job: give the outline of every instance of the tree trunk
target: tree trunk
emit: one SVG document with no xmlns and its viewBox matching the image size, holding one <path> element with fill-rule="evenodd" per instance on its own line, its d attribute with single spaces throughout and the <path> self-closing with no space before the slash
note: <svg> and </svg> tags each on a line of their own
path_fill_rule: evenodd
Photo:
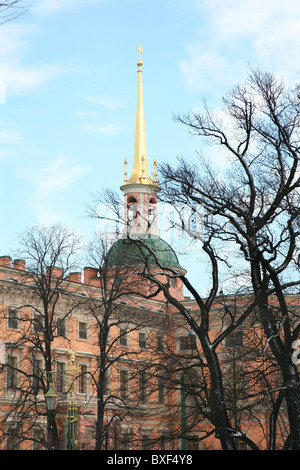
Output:
<svg viewBox="0 0 300 470">
<path fill-rule="evenodd" d="M 201 342 L 204 354 L 207 361 L 210 373 L 211 387 L 209 401 L 210 401 L 211 421 L 214 425 L 216 429 L 216 436 L 220 441 L 223 450 L 236 450 L 236 444 L 234 439 L 230 435 L 230 429 L 232 429 L 227 412 L 222 379 L 222 374 L 217 356 L 214 348 L 212 348 L 208 338 L 204 341 L 199 338 Z"/>
<path fill-rule="evenodd" d="M 55 411 L 53 410 L 48 410 L 47 413 L 47 429 L 48 435 L 47 437 L 50 450 L 58 450 L 58 435 L 56 423 L 55 418 Z"/>
<path fill-rule="evenodd" d="M 300 383 L 296 368 L 293 364 L 288 366 L 286 375 L 287 377 L 285 381 L 286 385 L 286 390 L 285 397 L 287 406 L 287 410 L 289 419 L 290 431 L 290 450 L 300 450 Z"/>
</svg>

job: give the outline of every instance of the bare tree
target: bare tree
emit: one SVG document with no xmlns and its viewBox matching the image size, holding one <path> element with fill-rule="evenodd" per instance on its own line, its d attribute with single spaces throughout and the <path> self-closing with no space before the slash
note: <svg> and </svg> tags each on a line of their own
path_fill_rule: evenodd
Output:
<svg viewBox="0 0 300 470">
<path fill-rule="evenodd" d="M 6 361 L 2 368 L 6 374 L 5 393 L 9 395 L 11 404 L 1 418 L 2 422 L 1 430 L 3 438 L 13 437 L 16 445 L 23 441 L 35 441 L 49 448 L 58 448 L 58 434 L 54 413 L 46 408 L 47 430 L 46 435 L 42 418 L 45 414 L 45 395 L 54 378 L 54 366 L 55 356 L 53 350 L 54 337 L 62 335 L 58 331 L 58 319 L 62 322 L 71 315 L 75 308 L 82 304 L 82 299 L 77 297 L 74 292 L 68 291 L 65 279 L 74 267 L 74 259 L 79 248 L 79 242 L 76 236 L 70 231 L 59 226 L 46 227 L 34 227 L 25 232 L 20 238 L 20 257 L 26 265 L 26 269 L 16 271 L 14 279 L 9 291 L 4 286 L 1 294 L 5 307 L 3 315 L 8 324 L 5 341 L 6 345 Z M 14 425 L 9 429 L 5 423 L 9 419 Z M 19 439 L 14 435 L 16 427 L 18 431 Z"/>
<path fill-rule="evenodd" d="M 21 15 L 25 13 L 28 9 L 28 4 L 26 5 L 23 0 L 8 0 L 4 1 L 0 1 L 0 24 L 3 24 L 18 18 Z"/>
<path fill-rule="evenodd" d="M 224 99 L 224 123 L 205 107 L 203 114 L 191 113 L 185 116 L 177 116 L 177 121 L 185 124 L 192 134 L 202 137 L 207 142 L 226 152 L 229 157 L 228 167 L 223 174 L 200 155 L 197 165 L 181 159 L 176 169 L 167 164 L 161 167 L 163 195 L 164 200 L 199 203 L 206 211 L 206 237 L 218 251 L 218 257 L 226 261 L 228 267 L 237 264 L 237 252 L 241 254 L 240 269 L 248 273 L 248 279 L 267 343 L 281 371 L 283 391 L 281 395 L 285 399 L 290 430 L 289 445 L 292 450 L 300 447 L 300 427 L 299 376 L 297 367 L 292 358 L 292 346 L 299 334 L 298 311 L 290 307 L 288 294 L 299 285 L 298 249 L 297 240 L 299 233 L 299 148 L 300 110 L 298 97 L 272 75 L 258 70 L 251 73 L 247 85 L 235 87 Z M 271 296 L 275 296 L 276 309 Z"/>
<path fill-rule="evenodd" d="M 213 323 L 212 314 L 218 291 L 218 258 L 209 241 L 203 245 L 204 252 L 208 255 L 212 268 L 212 276 L 213 280 L 211 289 L 207 298 L 203 298 L 192 285 L 184 274 L 180 273 L 174 269 L 162 265 L 155 254 L 151 249 L 151 254 L 155 258 L 157 265 L 155 270 L 146 261 L 144 270 L 140 271 L 140 275 L 146 279 L 151 279 L 172 305 L 176 307 L 189 327 L 194 333 L 200 342 L 201 350 L 205 360 L 200 355 L 199 360 L 199 366 L 206 368 L 209 374 L 207 396 L 208 406 L 209 412 L 207 416 L 214 427 L 215 436 L 219 439 L 224 450 L 234 450 L 236 447 L 234 436 L 234 429 L 231 423 L 228 411 L 226 405 L 225 394 L 221 364 L 217 350 L 221 343 L 236 329 L 240 326 L 251 313 L 254 307 L 254 303 L 251 300 L 247 306 L 236 315 L 230 319 L 226 328 L 211 338 L 210 329 Z M 194 313 L 188 310 L 185 305 L 172 294 L 170 289 L 168 280 L 175 278 L 182 282 L 185 287 L 194 298 L 198 308 L 198 312 Z M 145 244 L 140 240 L 133 243 Z"/>
<path fill-rule="evenodd" d="M 236 449 L 236 444 L 233 436 L 232 429 L 225 401 L 221 367 L 217 352 L 217 348 L 224 339 L 247 318 L 253 309 L 253 302 L 243 311 L 239 317 L 233 317 L 227 329 L 211 341 L 210 334 L 210 313 L 219 290 L 219 265 L 220 259 L 212 243 L 211 234 L 203 244 L 202 248 L 210 263 L 212 283 L 209 295 L 205 298 L 200 295 L 181 270 L 174 269 L 161 263 L 156 254 L 144 239 L 135 239 L 125 238 L 124 243 L 124 253 L 135 253 L 135 259 L 130 260 L 133 264 L 136 275 L 146 282 L 151 282 L 156 288 L 150 296 L 154 298 L 158 295 L 163 295 L 166 301 L 176 307 L 189 326 L 195 333 L 200 342 L 205 359 L 210 378 L 210 392 L 208 396 L 210 413 L 209 420 L 213 424 L 216 435 L 220 440 L 223 449 Z M 105 191 L 94 199 L 96 208 L 89 208 L 89 215 L 96 218 L 104 219 L 108 216 L 104 211 L 98 212 L 98 205 L 109 208 L 109 220 L 113 222 L 113 226 L 121 226 L 130 222 L 122 217 L 124 211 L 120 211 L 118 203 L 119 199 L 117 195 L 111 191 Z M 187 310 L 182 302 L 174 296 L 170 288 L 171 280 L 179 280 L 194 298 L 201 314 L 195 317 Z M 138 296 L 147 298 L 149 294 L 142 289 L 138 292 Z"/>
<path fill-rule="evenodd" d="M 282 390 L 282 377 L 278 365 L 270 352 L 265 349 L 266 343 L 256 308 L 250 316 L 244 321 L 242 325 L 226 338 L 220 354 L 227 407 L 237 434 L 240 432 L 247 436 L 251 429 L 256 429 L 256 435 L 255 444 L 246 439 L 237 444 L 255 449 L 275 449 L 274 444 L 276 440 L 276 431 L 273 427 L 274 417 L 276 416 L 277 426 L 281 430 L 277 431 L 278 448 L 282 448 L 288 434 L 285 425 L 285 410 L 281 407 L 281 413 L 276 414 Z M 235 310 L 244 308 L 242 301 L 244 297 L 231 295 L 225 296 L 221 295 L 219 301 L 219 313 L 214 315 L 219 316 L 219 323 L 225 327 L 228 322 L 228 316 L 235 315 Z"/>
<path fill-rule="evenodd" d="M 92 291 L 87 286 L 87 293 L 89 300 L 87 304 L 88 312 L 95 322 L 95 331 L 97 339 L 97 367 L 89 373 L 97 399 L 96 441 L 95 448 L 99 450 L 104 450 L 112 446 L 136 446 L 138 442 L 137 436 L 132 432 L 126 431 L 126 438 L 122 437 L 120 429 L 125 426 L 133 428 L 133 423 L 140 423 L 142 415 L 144 420 L 154 411 L 145 406 L 149 392 L 149 378 L 153 373 L 153 355 L 149 355 L 151 350 L 149 346 L 149 332 L 155 330 L 159 331 L 163 329 L 164 320 L 146 307 L 141 309 L 141 292 L 145 292 L 145 282 L 141 286 L 140 277 L 136 275 L 136 268 L 137 258 L 128 251 L 127 246 L 120 245 L 116 253 L 105 240 L 98 238 L 89 247 L 88 253 L 89 263 L 96 275 L 93 284 L 97 292 L 97 301 Z M 155 292 L 147 295 L 147 298 L 155 297 Z M 138 337 L 138 343 L 134 338 Z"/>
</svg>

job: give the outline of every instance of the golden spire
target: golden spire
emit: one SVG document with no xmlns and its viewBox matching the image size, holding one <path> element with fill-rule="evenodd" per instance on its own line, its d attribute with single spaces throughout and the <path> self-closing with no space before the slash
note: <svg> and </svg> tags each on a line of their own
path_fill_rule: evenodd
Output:
<svg viewBox="0 0 300 470">
<path fill-rule="evenodd" d="M 153 181 L 149 174 L 147 156 L 147 154 L 145 124 L 144 109 L 142 75 L 142 68 L 143 63 L 141 59 L 141 55 L 143 52 L 140 43 L 137 48 L 139 55 L 139 59 L 137 63 L 138 67 L 138 86 L 137 101 L 136 122 L 135 137 L 134 160 L 133 169 L 130 179 L 124 181 L 124 184 L 141 184 L 158 186 L 157 180 Z"/>
</svg>

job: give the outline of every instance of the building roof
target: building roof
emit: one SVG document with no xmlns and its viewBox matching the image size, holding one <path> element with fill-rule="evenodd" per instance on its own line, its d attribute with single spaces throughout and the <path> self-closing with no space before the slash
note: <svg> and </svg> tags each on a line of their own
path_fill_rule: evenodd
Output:
<svg viewBox="0 0 300 470">
<path fill-rule="evenodd" d="M 145 263 L 147 261 L 151 264 L 157 264 L 155 258 L 150 250 L 152 250 L 156 255 L 160 263 L 165 267 L 181 268 L 176 254 L 170 245 L 160 238 L 159 238 L 149 236 L 142 240 L 146 246 L 131 239 L 121 239 L 114 243 L 108 254 L 108 264 L 112 266 L 120 263 L 129 264 Z M 149 247 L 150 251 L 146 248 Z"/>
</svg>

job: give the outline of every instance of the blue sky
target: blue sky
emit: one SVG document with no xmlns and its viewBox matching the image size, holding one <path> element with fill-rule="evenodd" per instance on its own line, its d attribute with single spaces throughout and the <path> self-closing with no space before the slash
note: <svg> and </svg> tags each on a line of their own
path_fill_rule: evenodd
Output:
<svg viewBox="0 0 300 470">
<path fill-rule="evenodd" d="M 153 160 L 175 162 L 177 155 L 192 159 L 202 142 L 190 136 L 182 126 L 173 121 L 173 113 L 181 113 L 200 108 L 203 95 L 212 108 L 219 109 L 222 97 L 232 86 L 245 80 L 248 70 L 259 66 L 284 78 L 290 86 L 299 80 L 300 7 L 297 0 L 141 0 L 31 0 L 32 5 L 26 14 L 0 27 L 0 124 L 1 206 L 0 255 L 11 254 L 17 249 L 17 235 L 32 225 L 60 222 L 73 228 L 87 238 L 96 228 L 95 221 L 85 218 L 85 205 L 92 201 L 91 195 L 105 187 L 119 188 L 123 181 L 124 161 L 126 156 L 130 172 L 133 159 L 137 80 L 137 45 L 141 43 L 143 50 L 143 79 L 148 158 L 150 166 Z M 190 273 L 199 283 L 199 264 Z"/>
</svg>

